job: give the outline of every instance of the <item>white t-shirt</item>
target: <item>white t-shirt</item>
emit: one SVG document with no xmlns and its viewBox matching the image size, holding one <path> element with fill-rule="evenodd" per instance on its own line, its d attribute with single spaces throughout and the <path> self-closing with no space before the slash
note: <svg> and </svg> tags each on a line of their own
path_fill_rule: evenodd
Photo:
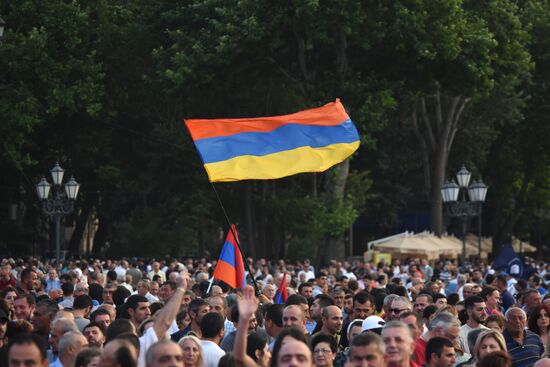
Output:
<svg viewBox="0 0 550 367">
<path fill-rule="evenodd" d="M 140 349 L 138 361 L 138 367 L 146 367 L 146 353 L 149 348 L 159 340 L 153 326 L 147 329 L 144 335 L 139 338 L 140 344 Z"/>
<path fill-rule="evenodd" d="M 208 340 L 201 340 L 201 344 L 203 351 L 205 363 L 205 367 L 217 367 L 220 359 L 225 355 L 225 351 L 219 346 L 213 342 Z"/>
<path fill-rule="evenodd" d="M 459 341 L 461 349 L 466 353 L 471 355 L 472 354 L 469 349 L 468 340 L 468 333 L 473 330 L 475 330 L 476 329 L 471 327 L 467 324 L 465 324 L 461 326 L 459 336 Z M 477 328 L 485 329 L 489 329 L 483 325 L 479 324 L 481 325 Z"/>
</svg>

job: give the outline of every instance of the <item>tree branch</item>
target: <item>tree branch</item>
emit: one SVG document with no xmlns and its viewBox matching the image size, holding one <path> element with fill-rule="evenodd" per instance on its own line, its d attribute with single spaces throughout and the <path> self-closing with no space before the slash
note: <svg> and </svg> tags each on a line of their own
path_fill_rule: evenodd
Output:
<svg viewBox="0 0 550 367">
<path fill-rule="evenodd" d="M 436 142 L 434 136 L 433 131 L 428 114 L 426 106 L 425 97 L 420 97 L 421 105 L 421 111 L 422 119 L 424 123 L 426 129 L 426 133 L 428 140 L 429 145 L 432 151 L 435 151 L 436 146 Z"/>
<path fill-rule="evenodd" d="M 430 199 L 431 185 L 430 164 L 429 155 L 429 151 L 423 136 L 419 131 L 417 119 L 418 109 L 417 107 L 418 101 L 414 101 L 411 113 L 411 123 L 413 130 L 413 132 L 418 139 L 420 144 L 422 154 L 423 166 L 424 182 L 426 190 L 425 194 L 428 200 Z"/>
<path fill-rule="evenodd" d="M 439 88 L 438 88 L 435 96 L 436 104 L 436 123 L 437 131 L 439 131 L 443 122 L 442 114 L 441 97 Z"/>
</svg>

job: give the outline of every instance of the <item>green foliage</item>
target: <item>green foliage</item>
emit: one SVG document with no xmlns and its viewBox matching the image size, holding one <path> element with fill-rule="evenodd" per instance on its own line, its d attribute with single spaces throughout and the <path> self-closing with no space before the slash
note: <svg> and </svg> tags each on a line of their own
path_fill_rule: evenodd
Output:
<svg viewBox="0 0 550 367">
<path fill-rule="evenodd" d="M 491 186 L 486 221 L 495 224 L 492 233 L 500 232 L 510 214 L 520 233 L 530 233 L 537 223 L 528 213 L 547 207 L 549 90 L 549 1 L 473 0 L 328 1 L 324 0 L 260 2 L 252 0 L 148 1 L 50 1 L 24 0 L 1 3 L 0 15 L 9 23 L 0 45 L 0 143 L 0 169 L 9 173 L 1 184 L 11 189 L 0 195 L 0 203 L 11 203 L 22 184 L 28 188 L 17 200 L 35 202 L 30 182 L 57 159 L 82 183 L 81 213 L 97 212 L 100 218 L 99 247 L 109 242 L 108 252 L 118 255 L 200 254 L 219 251 L 219 231 L 228 229 L 192 142 L 180 119 L 186 118 L 262 116 L 290 113 L 341 98 L 361 134 L 362 146 L 350 161 L 343 198 L 326 191 L 341 166 L 326 174 L 306 174 L 271 182 L 221 184 L 216 186 L 231 218 L 239 226 L 244 244 L 253 243 L 258 254 L 268 256 L 314 257 L 325 239 L 342 236 L 363 212 L 372 237 L 391 233 L 402 212 L 426 212 L 429 201 L 423 186 L 422 157 L 407 120 L 411 100 L 441 91 L 443 95 L 473 97 L 456 135 L 449 168 L 465 162 Z M 44 235 L 35 220 L 39 213 L 31 210 L 20 232 Z"/>
</svg>

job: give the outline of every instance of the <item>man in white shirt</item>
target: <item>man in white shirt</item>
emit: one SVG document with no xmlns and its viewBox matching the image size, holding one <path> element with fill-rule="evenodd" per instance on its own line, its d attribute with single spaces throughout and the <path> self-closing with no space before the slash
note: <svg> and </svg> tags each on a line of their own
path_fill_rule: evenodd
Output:
<svg viewBox="0 0 550 367">
<path fill-rule="evenodd" d="M 302 270 L 298 272 L 298 278 L 299 280 L 303 279 L 303 282 L 307 282 L 311 280 L 315 279 L 315 274 L 313 268 L 311 267 L 309 259 L 305 259 L 304 262 L 303 268 Z"/>
<path fill-rule="evenodd" d="M 137 283 L 137 287 L 135 292 L 132 294 L 138 294 L 147 298 L 150 304 L 152 304 L 156 302 L 159 302 L 159 298 L 156 297 L 149 292 L 151 283 L 152 282 L 148 279 L 142 279 Z"/>
<path fill-rule="evenodd" d="M 139 339 L 140 343 L 140 347 L 138 361 L 138 367 L 145 367 L 146 363 L 145 358 L 147 351 L 153 344 L 157 343 L 159 339 L 163 339 L 168 337 L 167 332 L 174 321 L 178 312 L 184 296 L 188 280 L 188 274 L 181 273 L 177 280 L 177 290 L 166 304 L 156 315 L 156 319 L 153 324 L 153 327 L 149 328 Z"/>
<path fill-rule="evenodd" d="M 482 297 L 476 296 L 471 296 L 465 299 L 465 309 L 468 316 L 467 322 L 460 328 L 459 341 L 460 346 L 463 352 L 471 355 L 471 351 L 469 350 L 468 337 L 468 333 L 473 330 L 480 328 L 487 329 L 483 324 L 488 316 L 485 311 L 486 305 Z"/>
<path fill-rule="evenodd" d="M 152 272 L 151 270 L 148 274 L 148 278 L 151 280 L 153 280 L 154 276 L 157 275 L 160 277 L 162 283 L 164 283 L 166 280 L 166 274 L 160 268 L 160 263 L 158 262 L 154 262 L 152 266 Z"/>
<path fill-rule="evenodd" d="M 217 367 L 220 359 L 226 354 L 219 345 L 224 335 L 224 319 L 218 312 L 210 312 L 203 317 L 200 324 L 202 336 L 201 344 L 204 356 L 205 367 Z"/>
</svg>

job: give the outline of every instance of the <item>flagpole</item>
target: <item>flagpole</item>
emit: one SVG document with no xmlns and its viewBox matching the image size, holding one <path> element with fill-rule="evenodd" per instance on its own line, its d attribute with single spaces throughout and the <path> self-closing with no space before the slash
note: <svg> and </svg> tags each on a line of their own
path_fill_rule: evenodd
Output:
<svg viewBox="0 0 550 367">
<path fill-rule="evenodd" d="M 247 271 L 249 275 L 252 280 L 254 287 L 256 296 L 260 296 L 260 292 L 254 276 L 253 275 L 250 269 L 247 259 L 238 239 L 237 235 L 234 230 L 231 222 L 219 195 L 212 182 L 210 182 L 212 188 L 214 192 L 219 203 L 225 218 L 229 226 L 231 232 L 240 251 L 244 261 L 243 261 Z"/>
<path fill-rule="evenodd" d="M 207 296 L 210 292 L 213 284 L 214 278 L 212 275 L 212 279 L 211 277 L 208 288 L 206 292 Z"/>
</svg>

